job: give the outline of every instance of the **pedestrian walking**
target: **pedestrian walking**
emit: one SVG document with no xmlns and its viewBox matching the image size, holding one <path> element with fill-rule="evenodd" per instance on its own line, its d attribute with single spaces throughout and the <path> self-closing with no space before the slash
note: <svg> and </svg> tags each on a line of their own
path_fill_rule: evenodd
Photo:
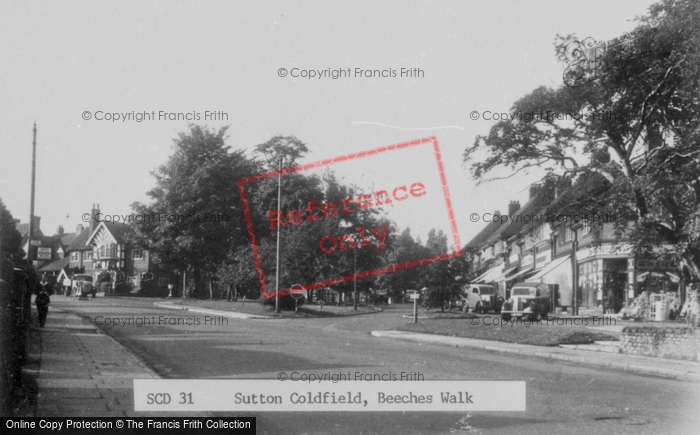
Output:
<svg viewBox="0 0 700 435">
<path fill-rule="evenodd" d="M 39 319 L 40 327 L 44 327 L 48 313 L 48 309 L 50 302 L 50 298 L 48 293 L 43 287 L 37 296 L 35 300 L 35 305 L 36 303 Z"/>
</svg>

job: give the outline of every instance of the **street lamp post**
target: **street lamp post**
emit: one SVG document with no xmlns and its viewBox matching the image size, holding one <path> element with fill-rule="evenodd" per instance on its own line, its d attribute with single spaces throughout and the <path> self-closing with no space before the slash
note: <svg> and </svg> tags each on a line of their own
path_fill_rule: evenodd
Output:
<svg viewBox="0 0 700 435">
<path fill-rule="evenodd" d="M 33 240 L 32 238 L 35 231 L 34 224 L 35 187 L 36 171 L 36 138 L 37 134 L 36 121 L 33 128 L 32 155 L 31 189 L 30 219 L 29 217 L 27 260 L 30 267 L 34 268 L 33 262 L 35 257 L 34 254 Z"/>
<path fill-rule="evenodd" d="M 279 291 L 280 269 L 280 237 L 281 225 L 278 225 L 277 231 L 276 252 L 276 286 L 275 309 L 275 313 L 280 313 L 279 300 Z M 279 151 L 278 160 L 278 190 L 277 209 L 281 210 L 280 206 L 281 202 L 281 169 L 282 155 Z"/>
<path fill-rule="evenodd" d="M 354 280 L 353 278 L 354 284 L 354 310 L 358 310 L 358 299 L 356 283 L 357 267 L 357 249 L 359 249 L 359 243 L 354 251 Z"/>
</svg>

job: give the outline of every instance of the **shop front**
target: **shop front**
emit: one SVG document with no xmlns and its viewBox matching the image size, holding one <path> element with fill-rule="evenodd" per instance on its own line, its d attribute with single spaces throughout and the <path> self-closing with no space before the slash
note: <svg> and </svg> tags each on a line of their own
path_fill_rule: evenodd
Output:
<svg viewBox="0 0 700 435">
<path fill-rule="evenodd" d="M 626 300 L 625 290 L 634 278 L 633 262 L 629 262 L 632 257 L 632 246 L 628 244 L 603 244 L 599 246 L 593 246 L 582 249 L 577 252 L 578 274 L 578 286 L 576 295 L 579 312 L 597 315 L 617 313 L 623 308 Z"/>
<path fill-rule="evenodd" d="M 680 280 L 677 269 L 677 265 L 671 261 L 663 260 L 650 260 L 634 259 L 631 244 L 604 244 L 598 247 L 591 247 L 583 249 L 577 252 L 578 265 L 578 283 L 577 300 L 579 308 L 590 314 L 617 313 L 627 304 L 632 303 L 636 297 L 646 291 L 649 295 L 660 294 L 669 294 L 668 300 L 678 298 L 679 284 Z"/>
</svg>

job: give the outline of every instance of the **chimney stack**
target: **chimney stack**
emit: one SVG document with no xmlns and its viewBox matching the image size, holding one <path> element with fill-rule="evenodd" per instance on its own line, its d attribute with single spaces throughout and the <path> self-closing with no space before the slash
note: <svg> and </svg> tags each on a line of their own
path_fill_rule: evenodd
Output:
<svg viewBox="0 0 700 435">
<path fill-rule="evenodd" d="M 78 224 L 76 228 L 76 235 L 77 235 L 81 234 L 84 230 L 84 226 L 82 224 Z"/>
<path fill-rule="evenodd" d="M 100 213 L 99 207 L 98 203 L 96 207 L 93 203 L 92 210 L 90 224 L 90 233 L 94 232 L 95 229 L 97 225 L 96 219 L 96 215 Z"/>
<path fill-rule="evenodd" d="M 529 193 L 529 200 L 531 200 L 538 195 L 542 187 L 542 185 L 538 184 L 533 184 L 530 186 Z"/>
<path fill-rule="evenodd" d="M 520 204 L 519 201 L 511 201 L 509 204 L 508 212 L 509 216 L 513 216 L 520 208 Z"/>
</svg>

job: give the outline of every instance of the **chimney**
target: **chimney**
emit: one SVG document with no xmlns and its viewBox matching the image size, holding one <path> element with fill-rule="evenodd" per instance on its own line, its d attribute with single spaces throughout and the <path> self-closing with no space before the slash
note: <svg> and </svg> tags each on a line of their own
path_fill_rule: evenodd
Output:
<svg viewBox="0 0 700 435">
<path fill-rule="evenodd" d="M 82 224 L 78 224 L 76 228 L 76 235 L 77 235 L 81 234 L 84 230 L 84 228 Z"/>
<path fill-rule="evenodd" d="M 509 216 L 513 216 L 520 208 L 520 204 L 519 201 L 511 201 L 509 204 L 508 210 L 508 214 Z"/>
<path fill-rule="evenodd" d="M 542 187 L 540 184 L 533 184 L 530 186 L 529 193 L 529 200 L 532 200 L 540 191 Z"/>
<path fill-rule="evenodd" d="M 91 214 L 90 227 L 89 226 L 90 232 L 90 233 L 94 232 L 95 229 L 97 225 L 96 219 L 96 215 L 100 213 L 99 207 L 98 203 L 96 207 L 93 203 Z"/>
</svg>

